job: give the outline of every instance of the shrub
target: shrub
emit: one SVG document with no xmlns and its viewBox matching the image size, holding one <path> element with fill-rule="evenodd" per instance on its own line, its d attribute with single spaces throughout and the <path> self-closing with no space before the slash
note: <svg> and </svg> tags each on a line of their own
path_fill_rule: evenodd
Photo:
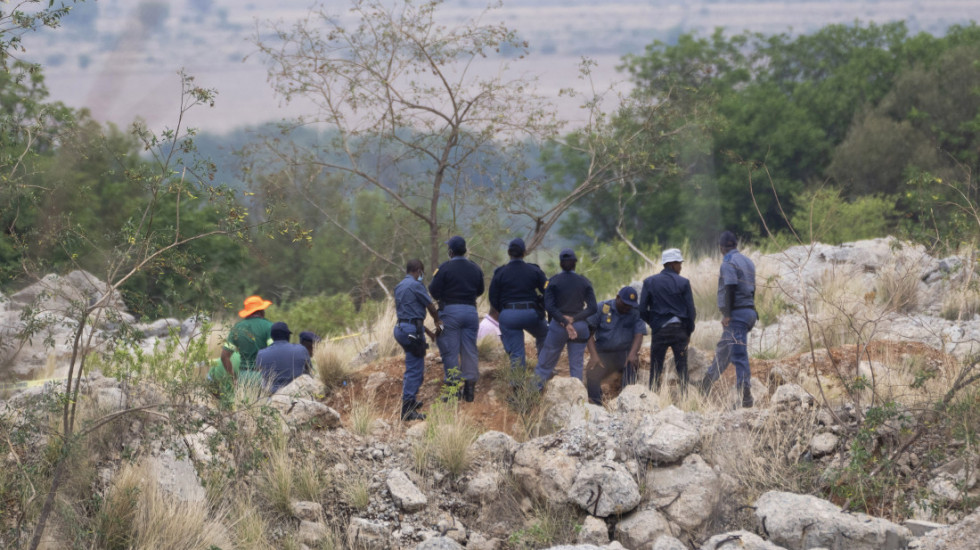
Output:
<svg viewBox="0 0 980 550">
<path fill-rule="evenodd" d="M 794 202 L 799 206 L 791 217 L 791 224 L 802 238 L 822 242 L 834 244 L 878 237 L 888 234 L 895 226 L 895 198 L 882 195 L 865 195 L 849 201 L 842 197 L 840 190 L 830 187 L 806 191 L 795 198 Z"/>
<path fill-rule="evenodd" d="M 341 334 L 354 331 L 373 320 L 384 307 L 383 302 L 370 302 L 363 304 L 358 308 L 348 294 L 341 293 L 330 295 L 320 295 L 303 297 L 293 301 L 287 301 L 279 305 L 270 306 L 267 312 L 267 317 L 274 320 L 286 322 L 295 333 L 305 330 L 309 330 L 321 335 Z"/>
</svg>

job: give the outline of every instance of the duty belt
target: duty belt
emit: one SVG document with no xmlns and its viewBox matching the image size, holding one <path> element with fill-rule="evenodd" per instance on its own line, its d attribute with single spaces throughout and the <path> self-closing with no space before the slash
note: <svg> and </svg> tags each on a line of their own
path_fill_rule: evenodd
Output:
<svg viewBox="0 0 980 550">
<path fill-rule="evenodd" d="M 504 309 L 513 309 L 520 310 L 531 309 L 535 309 L 537 305 L 532 302 L 518 302 L 516 303 L 512 303 L 504 305 Z"/>
</svg>

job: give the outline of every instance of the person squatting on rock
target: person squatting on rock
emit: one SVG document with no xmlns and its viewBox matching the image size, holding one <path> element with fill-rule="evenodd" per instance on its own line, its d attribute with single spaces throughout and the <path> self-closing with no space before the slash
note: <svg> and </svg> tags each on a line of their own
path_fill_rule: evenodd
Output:
<svg viewBox="0 0 980 550">
<path fill-rule="evenodd" d="M 462 396 L 463 400 L 470 402 L 474 401 L 476 383 L 479 377 L 477 347 L 477 337 L 480 320 L 476 307 L 476 299 L 483 294 L 485 288 L 483 273 L 478 265 L 464 257 L 467 251 L 465 239 L 455 235 L 447 241 L 449 259 L 437 268 L 429 287 L 430 295 L 439 302 L 439 312 L 444 326 L 442 334 L 436 339 L 445 371 L 445 383 L 450 386 L 458 386 L 460 376 L 463 382 L 462 389 L 457 391 L 457 397 Z"/>
<path fill-rule="evenodd" d="M 511 368 L 526 367 L 524 335 L 525 331 L 535 338 L 536 349 L 539 356 L 548 330 L 548 325 L 545 319 L 543 300 L 547 278 L 538 265 L 524 261 L 526 247 L 523 239 L 515 238 L 508 245 L 509 262 L 495 270 L 489 287 L 489 299 L 492 315 L 496 312 L 502 344 L 510 359 Z"/>
<path fill-rule="evenodd" d="M 261 373 L 264 387 L 268 389 L 269 393 L 274 393 L 291 382 L 296 378 L 310 372 L 310 355 L 304 345 L 289 343 L 291 332 L 286 322 L 275 322 L 270 329 L 272 343 L 257 353 L 256 366 Z"/>
<path fill-rule="evenodd" d="M 245 372 L 250 373 L 246 377 L 258 383 L 257 371 L 255 366 L 258 352 L 272 343 L 271 332 L 272 322 L 265 319 L 265 311 L 273 302 L 264 300 L 260 296 L 254 295 L 244 299 L 244 309 L 240 310 L 238 314 L 242 319 L 233 326 L 223 347 L 220 359 L 228 376 L 236 382 L 240 373 L 234 371 L 232 363 L 232 355 L 237 351 L 240 356 L 239 372 Z"/>
<path fill-rule="evenodd" d="M 720 270 L 717 299 L 718 306 L 723 315 L 722 324 L 724 328 L 722 336 L 717 345 L 714 359 L 701 384 L 701 390 L 705 395 L 709 392 L 712 385 L 727 368 L 729 362 L 735 365 L 736 375 L 736 386 L 743 407 L 751 407 L 753 403 L 750 380 L 751 376 L 747 348 L 747 337 L 758 318 L 754 303 L 755 283 L 755 267 L 752 261 L 737 250 L 737 237 L 730 231 L 724 231 L 720 236 L 719 245 L 723 258 Z"/>
<path fill-rule="evenodd" d="M 436 328 L 434 335 L 438 337 L 442 331 L 442 323 L 435 305 L 423 283 L 424 265 L 419 259 L 413 259 L 406 264 L 406 276 L 395 286 L 394 293 L 397 321 L 393 331 L 394 338 L 405 351 L 405 373 L 403 380 L 401 415 L 402 420 L 423 420 L 426 416 L 418 411 L 422 405 L 417 399 L 417 394 L 424 378 L 424 362 L 427 346 L 425 338 L 424 322 L 427 310 L 432 315 Z"/>
<path fill-rule="evenodd" d="M 645 325 L 639 314 L 636 289 L 626 286 L 619 291 L 615 299 L 598 303 L 598 311 L 587 320 L 591 333 L 587 346 L 590 358 L 586 370 L 586 384 L 590 403 L 603 405 L 601 383 L 606 377 L 618 372 L 622 373 L 621 387 L 635 383 L 638 363 L 638 353 L 647 330 Z"/>
<path fill-rule="evenodd" d="M 572 249 L 566 248 L 561 251 L 559 257 L 562 272 L 550 278 L 545 287 L 545 308 L 550 317 L 549 329 L 540 353 L 535 371 L 540 389 L 552 377 L 563 347 L 567 345 L 570 376 L 583 380 L 584 353 L 589 335 L 587 319 L 597 311 L 596 297 L 591 282 L 585 277 L 574 272 L 577 262 L 577 257 Z"/>
<path fill-rule="evenodd" d="M 651 368 L 648 388 L 660 389 L 665 356 L 668 348 L 672 349 L 681 395 L 685 395 L 688 383 L 688 345 L 695 326 L 696 313 L 690 281 L 680 275 L 683 259 L 679 249 L 673 248 L 664 251 L 661 260 L 663 271 L 644 280 L 640 300 L 640 315 L 651 328 Z"/>
</svg>

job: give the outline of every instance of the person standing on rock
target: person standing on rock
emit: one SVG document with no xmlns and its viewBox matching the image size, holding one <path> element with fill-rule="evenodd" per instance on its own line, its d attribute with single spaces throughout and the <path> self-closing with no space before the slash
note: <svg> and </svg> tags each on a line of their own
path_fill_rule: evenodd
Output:
<svg viewBox="0 0 980 550">
<path fill-rule="evenodd" d="M 310 355 L 304 345 L 289 343 L 291 332 L 286 322 L 275 322 L 270 329 L 272 344 L 257 353 L 256 366 L 261 373 L 264 387 L 268 389 L 270 394 L 289 384 L 296 378 L 308 372 L 310 368 Z"/>
<path fill-rule="evenodd" d="M 685 396 L 688 383 L 687 347 L 695 327 L 696 313 L 691 286 L 689 280 L 680 276 L 683 259 L 680 249 L 673 248 L 663 251 L 661 261 L 664 269 L 659 273 L 644 280 L 640 300 L 640 315 L 651 328 L 651 368 L 648 388 L 660 389 L 663 367 L 667 349 L 672 349 L 681 394 Z"/>
<path fill-rule="evenodd" d="M 243 319 L 233 326 L 223 347 L 221 355 L 221 362 L 228 376 L 237 381 L 239 374 L 234 371 L 231 358 L 234 352 L 238 352 L 240 356 L 239 373 L 247 373 L 247 378 L 258 383 L 259 379 L 255 365 L 258 352 L 266 347 L 272 342 L 271 333 L 272 322 L 265 319 L 265 310 L 273 303 L 253 294 L 244 300 L 244 308 L 237 314 Z"/>
<path fill-rule="evenodd" d="M 425 415 L 419 412 L 422 404 L 417 400 L 417 394 L 424 379 L 424 361 L 426 347 L 424 323 L 427 309 L 432 316 L 436 327 L 435 336 L 440 335 L 442 323 L 434 303 L 423 283 L 424 265 L 419 259 L 413 259 L 406 264 L 406 276 L 395 286 L 394 293 L 397 321 L 393 331 L 394 337 L 405 352 L 405 374 L 403 378 L 403 387 L 401 413 L 401 418 L 406 421 L 425 419 Z"/>
<path fill-rule="evenodd" d="M 619 291 L 616 298 L 598 304 L 598 311 L 586 320 L 592 334 L 587 343 L 590 358 L 586 370 L 586 385 L 590 402 L 601 406 L 603 402 L 601 383 L 605 378 L 617 372 L 622 372 L 621 388 L 636 382 L 636 371 L 638 363 L 638 353 L 647 330 L 645 325 L 639 314 L 636 289 L 626 286 Z"/>
<path fill-rule="evenodd" d="M 737 237 L 730 231 L 725 231 L 720 235 L 719 244 L 723 256 L 718 285 L 717 303 L 722 315 L 723 334 L 717 345 L 714 359 L 701 384 L 702 393 L 707 394 L 713 384 L 727 368 L 729 362 L 735 365 L 736 375 L 736 386 L 743 407 L 753 407 L 753 398 L 751 394 L 751 376 L 747 348 L 747 335 L 758 319 L 754 304 L 755 284 L 755 267 L 752 261 L 737 250 Z"/>
<path fill-rule="evenodd" d="M 526 247 L 523 239 L 515 238 L 508 245 L 509 262 L 495 270 L 489 288 L 489 299 L 491 307 L 497 312 L 502 343 L 510 359 L 511 368 L 526 367 L 524 335 L 525 331 L 535 338 L 536 349 L 539 355 L 548 330 L 541 299 L 544 295 L 547 278 L 543 271 L 536 264 L 524 262 Z"/>
<path fill-rule="evenodd" d="M 574 272 L 577 262 L 577 257 L 571 248 L 561 250 L 559 257 L 562 272 L 550 278 L 545 287 L 545 308 L 550 317 L 548 332 L 541 350 L 535 371 L 540 389 L 552 377 L 563 348 L 567 345 L 570 376 L 583 380 L 584 353 L 589 335 L 589 328 L 586 320 L 598 310 L 594 290 L 590 281 L 585 277 Z"/>
<path fill-rule="evenodd" d="M 442 334 L 436 340 L 444 366 L 446 386 L 457 388 L 456 396 L 468 402 L 474 401 L 476 384 L 479 377 L 477 346 L 477 337 L 480 321 L 475 302 L 484 293 L 485 287 L 483 272 L 477 264 L 465 258 L 467 249 L 465 240 L 460 236 L 454 236 L 446 242 L 450 259 L 438 267 L 429 286 L 430 295 L 439 302 L 439 311 L 444 327 Z M 459 388 L 460 377 L 464 385 Z"/>
</svg>

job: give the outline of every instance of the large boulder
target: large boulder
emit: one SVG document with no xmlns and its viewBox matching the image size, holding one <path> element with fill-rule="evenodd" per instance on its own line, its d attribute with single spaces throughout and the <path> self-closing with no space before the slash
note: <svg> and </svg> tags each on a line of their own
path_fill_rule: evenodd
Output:
<svg viewBox="0 0 980 550">
<path fill-rule="evenodd" d="M 694 454 L 685 458 L 681 464 L 669 467 L 652 469 L 646 475 L 646 495 L 651 502 L 674 523 L 688 531 L 694 531 L 707 524 L 716 512 L 720 501 L 722 485 L 720 477 L 699 455 Z"/>
<path fill-rule="evenodd" d="M 167 449 L 162 452 L 147 459 L 148 471 L 160 488 L 180 501 L 185 502 L 203 502 L 206 498 L 206 492 L 199 479 L 193 464 L 188 457 L 188 452 L 186 448 L 182 448 L 179 455 L 172 449 Z"/>
<path fill-rule="evenodd" d="M 746 531 L 735 531 L 717 535 L 710 538 L 702 545 L 700 550 L 785 550 L 787 549 L 769 542 L 754 534 Z"/>
<path fill-rule="evenodd" d="M 614 462 L 594 462 L 588 464 L 580 470 L 568 494 L 568 500 L 594 516 L 603 518 L 612 515 L 621 515 L 633 510 L 640 503 L 640 494 L 638 484 L 622 464 Z"/>
<path fill-rule="evenodd" d="M 566 502 L 569 490 L 575 481 L 578 470 L 578 461 L 551 445 L 555 436 L 533 439 L 520 445 L 515 453 L 511 472 L 515 479 L 532 497 L 558 504 Z"/>
<path fill-rule="evenodd" d="M 582 424 L 588 421 L 590 415 L 587 409 L 588 399 L 586 389 L 582 382 L 576 378 L 568 377 L 553 377 L 545 386 L 541 399 L 541 407 L 546 413 L 543 428 L 547 430 L 555 431 Z"/>
<path fill-rule="evenodd" d="M 845 512 L 831 502 L 813 496 L 774 491 L 763 494 L 757 501 L 755 513 L 762 530 L 769 535 L 771 541 L 792 550 L 804 550 L 817 547 L 836 548 L 846 548 L 850 550 L 898 550 L 905 549 L 912 535 L 907 528 L 883 519 L 860 514 L 853 514 Z"/>
<path fill-rule="evenodd" d="M 637 458 L 663 464 L 675 463 L 681 460 L 695 449 L 700 440 L 699 428 L 688 420 L 685 414 L 674 406 L 670 406 L 657 414 L 646 416 L 636 431 L 632 439 L 632 445 Z"/>
<path fill-rule="evenodd" d="M 615 529 L 615 540 L 619 542 L 625 547 L 631 550 L 653 550 L 654 546 L 658 539 L 665 535 L 672 536 L 670 525 L 667 519 L 655 509 L 651 508 L 634 512 L 617 523 Z"/>
<path fill-rule="evenodd" d="M 611 407 L 614 411 L 625 414 L 637 414 L 641 415 L 648 414 L 654 414 L 660 411 L 658 396 L 643 384 L 633 384 L 624 388 L 620 393 L 613 401 Z"/>
<path fill-rule="evenodd" d="M 326 393 L 326 388 L 322 381 L 307 374 L 303 374 L 278 390 L 275 394 L 285 396 L 312 399 L 321 399 Z"/>
</svg>

